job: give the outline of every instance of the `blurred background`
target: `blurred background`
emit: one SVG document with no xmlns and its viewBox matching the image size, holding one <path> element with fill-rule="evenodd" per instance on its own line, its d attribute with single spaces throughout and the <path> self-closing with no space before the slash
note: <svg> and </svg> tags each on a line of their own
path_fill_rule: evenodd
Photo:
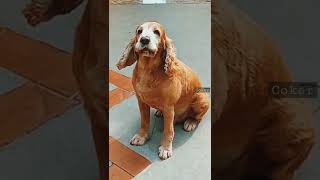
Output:
<svg viewBox="0 0 320 180">
<path fill-rule="evenodd" d="M 294 75 L 295 81 L 302 82 L 317 82 L 320 86 L 320 73 L 319 69 L 320 65 L 319 56 L 320 24 L 318 23 L 320 1 L 308 0 L 303 1 L 295 0 L 288 1 L 284 0 L 252 1 L 254 0 L 229 0 L 232 2 L 245 12 L 265 30 L 273 39 L 283 53 L 284 58 Z M 315 106 L 315 117 L 314 126 L 316 129 L 316 143 L 309 157 L 298 172 L 296 179 L 301 180 L 316 180 L 320 178 L 320 172 L 318 167 L 320 167 L 320 141 L 319 137 L 320 125 L 320 114 L 319 110 L 320 106 L 320 97 L 311 100 Z"/>
</svg>

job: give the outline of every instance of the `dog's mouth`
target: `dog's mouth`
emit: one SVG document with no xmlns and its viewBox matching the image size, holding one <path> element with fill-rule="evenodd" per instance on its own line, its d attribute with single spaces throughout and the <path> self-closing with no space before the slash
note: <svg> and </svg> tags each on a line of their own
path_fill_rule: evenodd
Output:
<svg viewBox="0 0 320 180">
<path fill-rule="evenodd" d="M 146 47 L 142 48 L 140 51 L 139 49 L 139 53 L 140 53 L 144 56 L 150 57 L 154 57 L 156 53 L 156 51 L 154 50 L 152 50 Z"/>
</svg>

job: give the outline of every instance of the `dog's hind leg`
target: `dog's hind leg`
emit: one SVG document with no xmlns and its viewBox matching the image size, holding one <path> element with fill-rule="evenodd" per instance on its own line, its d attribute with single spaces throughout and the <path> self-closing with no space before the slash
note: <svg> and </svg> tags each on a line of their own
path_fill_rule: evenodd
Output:
<svg viewBox="0 0 320 180">
<path fill-rule="evenodd" d="M 209 102 L 208 98 L 205 93 L 198 93 L 195 98 L 191 105 L 191 114 L 186 120 L 184 123 L 184 130 L 189 132 L 195 129 L 200 122 L 207 111 L 208 111 L 209 107 Z"/>
</svg>

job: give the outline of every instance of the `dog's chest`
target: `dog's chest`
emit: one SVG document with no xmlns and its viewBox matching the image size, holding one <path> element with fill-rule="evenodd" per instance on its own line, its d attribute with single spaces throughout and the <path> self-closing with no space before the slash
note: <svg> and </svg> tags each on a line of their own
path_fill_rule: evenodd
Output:
<svg viewBox="0 0 320 180">
<path fill-rule="evenodd" d="M 161 88 L 162 90 L 161 85 L 162 86 L 160 78 L 154 75 L 150 72 L 138 72 L 140 73 L 135 73 L 133 77 L 133 85 L 137 96 L 145 103 L 155 108 L 160 108 L 161 101 L 160 94 L 162 93 Z"/>
</svg>

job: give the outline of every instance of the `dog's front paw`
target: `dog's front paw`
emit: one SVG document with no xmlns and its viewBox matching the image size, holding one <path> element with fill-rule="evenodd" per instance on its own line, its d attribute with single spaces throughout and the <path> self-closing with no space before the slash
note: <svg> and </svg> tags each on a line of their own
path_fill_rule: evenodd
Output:
<svg viewBox="0 0 320 180">
<path fill-rule="evenodd" d="M 130 140 L 130 144 L 133 145 L 141 146 L 142 145 L 146 142 L 148 138 L 146 134 L 146 136 L 141 136 L 138 134 L 134 135 L 134 137 Z"/>
<path fill-rule="evenodd" d="M 187 119 L 184 123 L 184 127 L 183 127 L 185 131 L 189 132 L 192 131 L 198 126 L 199 122 L 199 121 L 191 119 Z"/>
<path fill-rule="evenodd" d="M 172 148 L 166 148 L 162 146 L 160 146 L 159 149 L 159 158 L 163 160 L 165 160 L 171 157 L 173 154 Z"/>
</svg>

